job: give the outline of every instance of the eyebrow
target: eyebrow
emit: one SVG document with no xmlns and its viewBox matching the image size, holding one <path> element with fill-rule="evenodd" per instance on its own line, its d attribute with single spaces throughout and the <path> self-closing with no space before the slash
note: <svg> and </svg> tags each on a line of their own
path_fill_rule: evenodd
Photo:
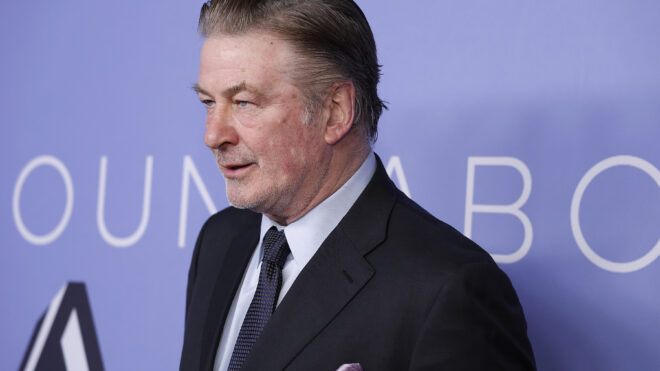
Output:
<svg viewBox="0 0 660 371">
<path fill-rule="evenodd" d="M 230 87 L 226 89 L 222 92 L 222 94 L 225 98 L 229 98 L 232 97 L 242 91 L 247 90 L 248 90 L 247 85 L 245 81 L 242 81 L 242 82 L 236 85 Z"/>
<path fill-rule="evenodd" d="M 242 91 L 248 90 L 249 91 L 254 91 L 246 84 L 245 80 L 240 83 L 226 89 L 221 93 L 223 97 L 229 98 L 237 94 Z M 209 96 L 213 95 L 211 94 L 200 86 L 199 83 L 195 83 L 192 88 L 197 94 L 204 94 Z"/>
<path fill-rule="evenodd" d="M 202 94 L 209 95 L 210 97 L 210 93 L 209 93 L 198 84 L 200 83 L 195 83 L 192 87 L 193 90 L 198 94 Z"/>
</svg>

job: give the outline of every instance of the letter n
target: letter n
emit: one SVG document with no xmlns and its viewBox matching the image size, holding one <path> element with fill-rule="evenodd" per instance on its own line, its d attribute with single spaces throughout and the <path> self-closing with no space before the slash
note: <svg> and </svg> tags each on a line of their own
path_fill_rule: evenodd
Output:
<svg viewBox="0 0 660 371">
<path fill-rule="evenodd" d="M 204 202 L 210 214 L 217 212 L 217 208 L 212 200 L 208 191 L 202 180 L 196 167 L 191 157 L 186 154 L 183 161 L 183 168 L 181 194 L 180 205 L 179 232 L 178 241 L 178 247 L 183 248 L 185 244 L 188 208 L 190 181 L 192 179 Z"/>
</svg>

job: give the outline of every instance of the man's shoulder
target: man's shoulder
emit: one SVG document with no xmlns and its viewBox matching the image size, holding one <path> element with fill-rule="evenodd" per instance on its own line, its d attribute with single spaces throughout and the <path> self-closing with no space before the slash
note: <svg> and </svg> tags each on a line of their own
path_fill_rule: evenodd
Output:
<svg viewBox="0 0 660 371">
<path fill-rule="evenodd" d="M 399 192 L 397 199 L 394 205 L 388 227 L 388 239 L 390 243 L 399 247 L 408 255 L 413 255 L 420 258 L 427 265 L 432 266 L 434 270 L 443 269 L 451 270 L 461 266 L 477 263 L 494 264 L 490 254 L 473 241 L 450 225 L 437 218 L 410 198 Z"/>
<path fill-rule="evenodd" d="M 366 244 L 375 243 L 379 246 L 372 250 L 365 249 L 361 251 L 377 255 L 386 255 L 388 261 L 394 260 L 411 269 L 438 272 L 449 272 L 472 263 L 484 263 L 495 267 L 492 257 L 482 248 L 451 226 L 437 218 L 402 192 L 398 190 L 387 174 L 378 157 L 378 166 L 374 177 L 343 223 L 343 227 L 354 241 Z"/>
<path fill-rule="evenodd" d="M 260 218 L 260 214 L 247 209 L 241 209 L 231 206 L 229 206 L 221 210 L 210 216 L 207 220 L 205 224 L 216 226 L 221 225 L 240 225 L 243 223 L 254 221 L 256 219 Z"/>
<path fill-rule="evenodd" d="M 200 232 L 199 237 L 206 240 L 216 238 L 221 238 L 226 239 L 235 234 L 239 234 L 248 229 L 253 228 L 258 228 L 262 215 L 246 209 L 239 209 L 231 206 L 217 212 L 209 217 L 204 224 Z"/>
</svg>

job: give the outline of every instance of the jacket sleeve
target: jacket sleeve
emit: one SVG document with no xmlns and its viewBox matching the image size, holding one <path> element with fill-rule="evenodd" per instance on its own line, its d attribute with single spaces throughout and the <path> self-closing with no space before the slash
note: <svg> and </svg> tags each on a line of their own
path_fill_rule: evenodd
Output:
<svg viewBox="0 0 660 371">
<path fill-rule="evenodd" d="M 186 294 L 185 318 L 187 322 L 188 311 L 197 274 L 197 265 L 201 247 L 204 235 L 208 224 L 210 219 L 205 222 L 205 223 L 199 233 L 194 248 L 188 273 L 188 278 Z"/>
<path fill-rule="evenodd" d="M 409 370 L 536 370 L 534 357 L 527 335 L 527 328 L 523 312 L 515 292 L 507 276 L 492 262 L 468 263 L 452 275 L 440 289 L 433 305 L 429 311 L 414 350 Z"/>
</svg>

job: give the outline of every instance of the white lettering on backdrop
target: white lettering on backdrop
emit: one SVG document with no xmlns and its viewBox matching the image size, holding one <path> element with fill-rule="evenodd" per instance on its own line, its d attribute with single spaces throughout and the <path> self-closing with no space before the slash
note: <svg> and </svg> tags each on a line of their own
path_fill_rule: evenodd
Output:
<svg viewBox="0 0 660 371">
<path fill-rule="evenodd" d="M 100 162 L 100 168 L 97 209 L 97 225 L 102 238 L 109 244 L 116 247 L 128 247 L 134 245 L 145 233 L 149 218 L 150 212 L 151 191 L 152 187 L 153 160 L 153 156 L 147 156 L 145 170 L 145 176 L 143 196 L 142 214 L 138 227 L 134 233 L 126 237 L 116 237 L 109 232 L 105 224 L 105 208 L 107 167 L 107 156 L 102 156 Z"/>
<path fill-rule="evenodd" d="M 192 179 L 201 196 L 203 201 L 211 215 L 218 211 L 208 191 L 200 176 L 198 171 L 191 157 L 187 155 L 185 157 L 184 155 L 181 193 L 179 221 L 178 246 L 181 248 L 185 247 L 185 243 L 187 224 L 190 179 Z"/>
<path fill-rule="evenodd" d="M 530 196 L 532 184 L 532 179 L 531 174 L 527 166 L 519 159 L 512 157 L 468 157 L 467 182 L 466 193 L 464 233 L 469 239 L 472 234 L 472 217 L 473 213 L 482 213 L 509 214 L 515 216 L 521 221 L 524 231 L 524 236 L 523 241 L 519 249 L 510 254 L 491 254 L 494 260 L 499 263 L 513 263 L 522 259 L 529 251 L 531 247 L 533 238 L 533 231 L 531 222 L 527 215 L 520 210 Z M 508 166 L 514 168 L 521 174 L 523 182 L 523 188 L 519 198 L 513 203 L 506 205 L 474 204 L 474 188 L 475 168 L 478 166 Z"/>
<path fill-rule="evenodd" d="M 67 168 L 62 161 L 52 155 L 40 155 L 28 162 L 20 172 L 14 187 L 12 208 L 14 221 L 21 236 L 28 242 L 34 245 L 46 245 L 56 241 L 67 227 L 73 211 L 74 191 L 72 178 Z M 466 190 L 464 234 L 471 238 L 473 227 L 473 213 L 509 214 L 518 218 L 523 226 L 524 234 L 521 246 L 512 254 L 492 254 L 494 260 L 500 263 L 514 263 L 523 258 L 530 250 L 533 238 L 533 228 L 529 218 L 521 209 L 531 195 L 532 181 L 531 172 L 524 162 L 514 157 L 468 157 Z M 644 159 L 632 156 L 621 155 L 610 157 L 601 161 L 588 170 L 579 182 L 573 195 L 570 212 L 570 222 L 573 236 L 579 248 L 590 262 L 604 270 L 620 273 L 627 273 L 639 270 L 654 262 L 660 255 L 660 239 L 644 256 L 629 262 L 612 262 L 598 255 L 587 242 L 580 227 L 580 206 L 585 191 L 594 178 L 604 171 L 617 166 L 629 166 L 637 168 L 645 172 L 660 186 L 660 170 Z M 42 166 L 50 166 L 56 170 L 64 182 L 66 199 L 64 211 L 58 223 L 50 232 L 40 235 L 34 233 L 28 229 L 21 213 L 21 196 L 24 185 L 33 171 Z M 519 198 L 511 204 L 474 204 L 475 174 L 477 166 L 508 166 L 518 171 L 522 178 L 523 186 Z M 153 156 L 147 156 L 146 161 L 141 220 L 135 232 L 125 237 L 114 236 L 107 229 L 104 218 L 106 191 L 107 167 L 107 156 L 102 156 L 100 162 L 99 183 L 97 205 L 97 225 L 100 235 L 109 245 L 117 247 L 129 247 L 138 242 L 145 233 L 149 222 L 153 172 Z M 191 178 L 209 213 L 214 214 L 217 209 L 191 157 L 187 155 L 183 157 L 179 222 L 177 245 L 181 248 L 185 247 L 190 187 Z M 410 191 L 400 156 L 391 156 L 387 164 L 386 169 L 389 176 L 395 179 L 403 192 L 410 197 Z"/>
<path fill-rule="evenodd" d="M 35 245 L 45 245 L 51 243 L 57 239 L 66 228 L 70 219 L 73 208 L 74 196 L 73 183 L 69 172 L 65 165 L 56 157 L 48 155 L 43 155 L 35 158 L 28 163 L 22 170 L 19 175 L 14 188 L 13 197 L 13 215 L 15 223 L 20 234 L 29 242 Z M 22 189 L 28 177 L 34 170 L 41 166 L 50 166 L 57 170 L 64 181 L 66 193 L 66 200 L 65 209 L 60 221 L 52 231 L 43 235 L 37 235 L 28 230 L 24 223 L 20 210 L 20 201 Z"/>
<path fill-rule="evenodd" d="M 610 157 L 601 161 L 587 171 L 578 184 L 574 193 L 571 204 L 570 217 L 573 235 L 580 249 L 583 253 L 592 263 L 605 270 L 620 273 L 627 273 L 639 270 L 645 267 L 654 261 L 660 254 L 660 239 L 650 251 L 643 256 L 635 260 L 628 262 L 613 262 L 606 259 L 597 254 L 588 244 L 582 232 L 580 225 L 580 207 L 582 198 L 588 186 L 595 177 L 606 170 L 618 166 L 630 166 L 640 169 L 653 178 L 660 188 L 660 171 L 650 163 L 645 160 L 638 157 L 623 155 Z"/>
</svg>

